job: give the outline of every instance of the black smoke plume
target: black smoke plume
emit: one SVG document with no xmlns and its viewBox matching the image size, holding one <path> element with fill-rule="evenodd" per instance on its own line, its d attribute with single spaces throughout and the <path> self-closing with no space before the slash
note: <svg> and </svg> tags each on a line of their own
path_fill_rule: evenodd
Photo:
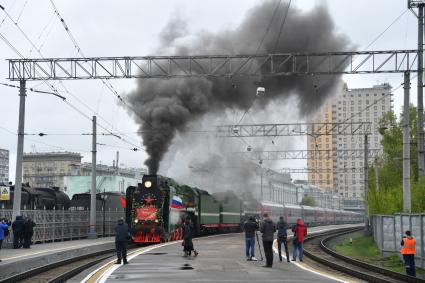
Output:
<svg viewBox="0 0 425 283">
<path fill-rule="evenodd" d="M 275 18 L 270 21 L 279 1 L 267 1 L 251 9 L 240 26 L 233 30 L 228 30 L 218 33 L 203 32 L 191 37 L 190 44 L 185 38 L 188 34 L 188 27 L 182 19 L 171 21 L 160 34 L 160 47 L 156 55 L 163 54 L 169 55 L 232 54 L 260 54 L 294 52 L 318 52 L 341 51 L 352 49 L 348 39 L 344 36 L 336 33 L 333 22 L 325 6 L 318 6 L 307 13 L 291 6 L 282 31 L 280 27 L 288 6 L 284 0 L 277 10 Z M 188 78 L 139 80 L 136 90 L 129 94 L 129 99 L 136 112 L 136 120 L 140 125 L 143 141 L 149 156 L 145 163 L 152 175 L 158 171 L 160 162 L 173 140 L 177 131 L 184 132 L 188 122 L 195 120 L 207 112 L 230 108 L 249 109 L 254 103 L 258 78 L 242 77 L 233 79 L 225 78 Z M 333 90 L 339 80 L 339 76 L 314 77 L 310 76 L 287 76 L 283 77 L 267 77 L 262 79 L 262 83 L 266 88 L 266 95 L 260 102 L 264 104 L 271 103 L 274 99 L 296 94 L 299 99 L 299 110 L 306 114 L 318 107 Z M 264 36 L 269 25 L 268 33 Z"/>
</svg>

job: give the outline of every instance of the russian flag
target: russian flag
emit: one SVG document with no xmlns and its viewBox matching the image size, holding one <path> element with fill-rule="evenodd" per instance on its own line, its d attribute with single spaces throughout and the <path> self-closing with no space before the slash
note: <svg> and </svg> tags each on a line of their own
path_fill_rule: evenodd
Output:
<svg viewBox="0 0 425 283">
<path fill-rule="evenodd" d="M 171 208 L 179 209 L 183 209 L 183 205 L 182 200 L 181 198 L 177 196 L 173 196 L 171 206 Z"/>
</svg>

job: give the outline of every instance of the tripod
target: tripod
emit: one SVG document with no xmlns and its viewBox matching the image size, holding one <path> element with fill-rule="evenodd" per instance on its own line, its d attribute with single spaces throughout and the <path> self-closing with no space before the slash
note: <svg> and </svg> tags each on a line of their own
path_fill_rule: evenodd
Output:
<svg viewBox="0 0 425 283">
<path fill-rule="evenodd" d="M 259 239 L 258 234 L 256 231 L 255 233 L 258 245 L 260 256 L 261 256 L 260 261 L 263 261 L 263 257 L 262 253 Z"/>
</svg>

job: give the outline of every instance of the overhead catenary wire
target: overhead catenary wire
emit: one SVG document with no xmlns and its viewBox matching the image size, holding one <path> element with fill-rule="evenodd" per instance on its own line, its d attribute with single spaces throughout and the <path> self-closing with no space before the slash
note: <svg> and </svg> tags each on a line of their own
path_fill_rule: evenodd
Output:
<svg viewBox="0 0 425 283">
<path fill-rule="evenodd" d="M 0 6 L 0 7 L 6 15 L 15 25 L 18 29 L 24 36 L 29 43 L 30 43 L 33 48 L 35 48 L 42 58 L 44 58 L 44 57 L 39 49 L 37 49 L 35 45 L 31 40 L 21 28 L 13 19 L 3 6 Z M 0 38 L 19 56 L 24 59 L 26 57 L 22 55 L 22 54 L 4 35 L 0 34 Z M 68 101 L 67 100 L 63 100 L 65 103 L 85 117 L 91 121 L 92 117 L 89 116 L 76 107 Z M 54 86 L 45 80 L 42 81 L 55 93 L 59 96 L 58 91 Z M 114 133 L 115 136 L 124 142 L 136 147 L 139 148 L 139 146 L 134 144 L 123 138 L 115 134 Z M 112 131 L 109 130 L 98 122 L 97 125 L 106 131 L 112 134 Z M 70 93 L 72 95 L 67 89 L 63 86 L 65 90 L 66 93 Z"/>
<path fill-rule="evenodd" d="M 286 11 L 282 20 L 279 30 L 278 34 L 273 51 L 273 53 L 275 53 L 281 36 L 283 29 L 284 26 L 287 18 L 291 3 L 292 0 L 289 0 Z"/>
<path fill-rule="evenodd" d="M 75 48 L 82 58 L 86 58 L 86 57 L 77 41 L 73 35 L 68 25 L 65 21 L 64 19 L 55 5 L 53 0 L 49 0 L 53 8 L 55 13 L 59 19 L 61 23 L 71 40 Z M 131 105 L 126 102 L 122 96 L 121 96 L 110 82 L 109 80 L 105 79 L 101 79 L 102 83 L 116 96 L 116 98 L 133 112 L 137 115 L 137 111 Z M 152 125 L 147 121 L 140 117 L 148 126 L 152 128 Z"/>
<path fill-rule="evenodd" d="M 105 127 L 102 125 L 98 123 L 98 126 L 109 133 L 109 134 L 114 136 L 126 143 L 131 145 L 139 149 L 143 149 L 136 145 L 135 144 L 130 142 L 109 130 Z M 67 102 L 64 98 L 63 100 L 66 104 L 86 118 L 91 121 L 93 119 L 92 118 L 83 112 L 68 101 Z M 33 91 L 34 92 L 46 93 L 55 95 L 59 97 L 63 97 L 57 94 L 57 90 L 53 88 L 54 93 L 42 91 L 35 90 L 31 88 L 29 90 Z M 19 87 L 9 84 L 2 83 L 0 84 L 10 87 L 20 88 Z M 54 146 L 53 147 L 59 148 L 61 147 Z"/>
<path fill-rule="evenodd" d="M 43 53 L 42 55 L 41 51 L 23 30 L 18 24 L 18 23 L 14 21 L 10 14 L 6 11 L 4 7 L 1 7 L 7 18 L 14 23 L 14 24 L 27 41 L 29 42 L 33 49 L 35 49 L 41 57 L 42 58 L 44 58 Z M 65 86 L 62 81 L 59 81 L 59 82 L 67 94 L 71 95 L 72 96 L 82 105 L 88 109 L 92 112 L 95 113 L 95 111 L 85 103 L 81 101 L 78 97 L 70 92 Z M 25 58 L 26 57 L 21 54 L 4 36 L 2 36 L 2 40 L 4 37 L 4 40 L 21 58 Z M 59 91 L 51 84 L 45 80 L 43 80 L 44 83 L 48 85 L 52 90 L 53 88 L 55 93 Z M 99 118 L 108 124 L 113 127 L 113 125 L 105 119 L 102 116 L 98 115 Z"/>
</svg>

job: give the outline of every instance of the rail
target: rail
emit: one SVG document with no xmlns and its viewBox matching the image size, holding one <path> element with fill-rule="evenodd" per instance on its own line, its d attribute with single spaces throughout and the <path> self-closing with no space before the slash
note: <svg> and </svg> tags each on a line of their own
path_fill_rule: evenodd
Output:
<svg viewBox="0 0 425 283">
<path fill-rule="evenodd" d="M 374 265 L 348 257 L 342 255 L 329 248 L 326 244 L 330 241 L 337 237 L 364 229 L 359 227 L 352 229 L 343 229 L 313 236 L 306 238 L 306 241 L 311 241 L 318 238 L 322 238 L 319 245 L 321 250 L 327 255 L 331 256 L 333 260 L 327 259 L 317 253 L 312 252 L 307 249 L 304 252 L 306 256 L 322 264 L 330 267 L 334 269 L 364 280 L 371 282 L 386 282 L 390 283 L 399 282 L 409 282 L 407 283 L 425 282 L 425 280 L 406 275 L 399 273 Z M 335 259 L 341 260 L 339 264 Z"/>
</svg>

